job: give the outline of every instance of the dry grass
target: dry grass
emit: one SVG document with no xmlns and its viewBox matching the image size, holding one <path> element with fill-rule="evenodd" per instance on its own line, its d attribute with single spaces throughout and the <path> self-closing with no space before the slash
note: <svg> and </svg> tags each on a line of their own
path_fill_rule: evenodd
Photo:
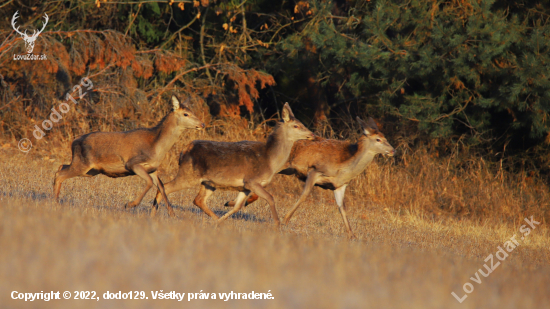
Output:
<svg viewBox="0 0 550 309">
<path fill-rule="evenodd" d="M 381 157 L 351 184 L 346 198 L 351 224 L 359 239 L 348 241 L 331 192 L 316 188 L 286 227 L 274 231 L 267 203 L 261 201 L 250 206 L 217 229 L 211 220 L 191 204 L 197 190 L 186 190 L 169 195 L 178 218 L 168 218 L 164 210 L 155 218 L 149 218 L 149 208 L 155 192 L 150 192 L 137 209 L 127 211 L 120 208 L 143 188 L 144 184 L 136 177 L 110 179 L 102 176 L 72 179 L 65 182 L 61 192 L 63 202 L 60 206 L 51 200 L 53 175 L 59 165 L 70 161 L 69 147 L 48 147 L 45 143 L 37 145 L 27 156 L 18 152 L 13 145 L 0 151 L 0 307 L 133 307 L 176 307 L 175 301 L 151 301 L 150 291 L 204 292 L 273 292 L 275 301 L 192 301 L 192 307 L 343 308 L 521 308 L 548 307 L 550 291 L 550 234 L 547 226 L 549 205 L 548 188 L 535 179 L 520 175 L 492 174 L 480 159 L 462 169 L 458 159 L 437 160 L 424 153 L 404 154 L 398 165 Z M 450 295 L 452 291 L 463 296 L 462 285 L 484 264 L 483 259 L 519 230 L 523 218 L 532 215 L 542 224 L 487 278 L 460 304 Z M 8 299 L 12 289 L 24 292 L 94 290 L 101 294 L 107 291 L 146 291 L 150 300 L 116 301 L 61 301 L 31 304 Z M 206 133 L 189 132 L 170 153 L 162 167 L 161 179 L 169 180 L 175 175 L 178 152 L 192 139 L 216 139 L 221 140 L 262 139 L 263 131 L 253 136 L 244 125 L 219 123 Z M 287 176 L 277 176 L 268 190 L 274 194 L 280 217 L 292 206 L 301 191 L 299 181 Z M 216 192 L 210 200 L 211 208 L 220 213 L 227 211 L 222 204 L 236 195 L 230 192 Z"/>
</svg>

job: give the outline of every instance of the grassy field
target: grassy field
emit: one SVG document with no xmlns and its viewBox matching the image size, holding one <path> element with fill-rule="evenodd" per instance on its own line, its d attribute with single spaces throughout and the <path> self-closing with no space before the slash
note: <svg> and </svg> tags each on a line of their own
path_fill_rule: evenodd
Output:
<svg viewBox="0 0 550 309">
<path fill-rule="evenodd" d="M 331 192 L 316 188 L 287 226 L 276 229 L 272 226 L 270 212 L 264 200 L 254 203 L 219 227 L 191 203 L 198 189 L 180 191 L 169 196 L 178 218 L 169 218 L 164 208 L 154 219 L 149 216 L 150 205 L 155 193 L 152 189 L 138 208 L 129 211 L 123 208 L 145 185 L 137 176 L 111 180 L 104 176 L 71 179 L 65 182 L 61 191 L 62 203 L 57 205 L 51 198 L 53 177 L 58 165 L 70 162 L 69 145 L 37 145 L 26 155 L 18 151 L 15 143 L 6 143 L 0 150 L 0 308 L 159 308 L 180 306 L 198 308 L 475 308 L 545 308 L 550 306 L 550 235 L 548 227 L 548 187 L 528 175 L 491 174 L 482 160 L 471 162 L 469 169 L 457 169 L 458 157 L 438 160 L 425 153 L 409 153 L 400 144 L 392 143 L 401 153 L 399 160 L 379 158 L 350 185 L 346 197 L 350 222 L 359 239 L 349 241 Z M 145 291 L 148 300 L 62 300 L 31 302 L 10 300 L 11 291 L 25 292 L 56 291 L 95 291 L 100 298 L 105 292 Z M 469 279 L 483 266 L 485 258 L 516 233 L 519 237 L 524 218 L 532 216 L 541 222 L 495 270 L 478 284 Z M 187 293 L 181 305 L 177 300 L 152 300 L 151 291 L 190 293 L 271 292 L 273 300 L 187 300 Z M 206 133 L 189 133 L 171 151 L 161 169 L 161 177 L 165 182 L 175 176 L 177 154 L 189 141 L 197 138 L 227 140 L 262 139 L 245 131 L 222 135 L 210 131 Z M 301 185 L 295 178 L 277 175 L 268 189 L 274 195 L 281 218 L 300 195 Z M 222 203 L 235 197 L 235 193 L 217 191 L 210 200 L 211 208 L 219 214 L 227 212 Z M 464 295 L 463 286 L 468 281 L 476 289 L 460 304 L 451 294 Z"/>
</svg>

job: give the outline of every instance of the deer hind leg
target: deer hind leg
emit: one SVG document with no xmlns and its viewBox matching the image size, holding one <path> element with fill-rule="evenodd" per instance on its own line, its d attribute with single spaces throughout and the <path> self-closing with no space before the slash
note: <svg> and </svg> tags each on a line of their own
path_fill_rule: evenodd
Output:
<svg viewBox="0 0 550 309">
<path fill-rule="evenodd" d="M 200 179 L 195 175 L 187 172 L 188 169 L 192 169 L 192 167 L 185 166 L 183 169 L 181 165 L 180 166 L 178 173 L 174 179 L 168 183 L 164 184 L 164 189 L 166 196 L 171 193 L 182 190 L 182 189 L 194 187 L 200 184 Z M 153 200 L 152 209 L 158 209 L 158 205 L 163 197 L 163 193 L 158 190 L 155 199 Z M 154 214 L 152 211 L 152 215 Z"/>
<path fill-rule="evenodd" d="M 244 190 L 246 191 L 240 191 L 236 199 L 235 200 L 235 205 L 233 209 L 232 209 L 223 216 L 217 221 L 217 224 L 219 224 L 225 220 L 232 215 L 240 210 L 244 204 L 246 198 L 250 192 L 251 191 Z"/>
<path fill-rule="evenodd" d="M 91 167 L 83 163 L 79 160 L 74 160 L 70 165 L 61 165 L 55 175 L 53 188 L 54 190 L 54 196 L 56 200 L 59 200 L 59 196 L 62 183 L 66 180 L 75 177 L 82 176 L 86 176 L 86 174 L 91 168 Z"/>
<path fill-rule="evenodd" d="M 211 211 L 207 205 L 207 200 L 212 194 L 215 190 L 215 188 L 208 186 L 202 183 L 199 192 L 193 202 L 194 204 L 204 211 L 207 215 L 216 220 L 218 220 L 219 219 L 217 215 L 213 212 Z"/>
<path fill-rule="evenodd" d="M 268 203 L 270 206 L 271 211 L 274 222 L 275 225 L 279 227 L 280 223 L 279 219 L 275 205 L 275 203 L 272 195 L 265 190 L 259 183 L 249 183 L 248 185 L 248 189 L 253 192 L 261 198 L 265 199 Z"/>
<path fill-rule="evenodd" d="M 252 193 L 245 202 L 244 207 L 245 205 L 245 207 L 259 199 L 259 196 L 254 193 Z M 227 202 L 223 205 L 226 207 L 234 207 L 236 204 L 236 198 L 235 200 Z"/>
<path fill-rule="evenodd" d="M 125 205 L 125 208 L 132 208 L 140 204 L 143 198 L 153 185 L 153 180 L 150 175 L 149 175 L 145 169 L 145 168 L 138 164 L 137 164 L 127 168 L 131 170 L 136 174 L 146 181 L 146 186 L 144 190 L 135 200 L 130 202 Z"/>
<path fill-rule="evenodd" d="M 343 220 L 348 232 L 348 236 L 350 239 L 355 238 L 355 237 L 354 233 L 353 233 L 346 215 L 344 199 L 345 192 L 347 185 L 343 185 L 343 186 L 335 190 L 334 191 L 335 199 L 338 206 L 343 219 Z"/>
<path fill-rule="evenodd" d="M 155 172 L 151 174 L 150 174 L 152 178 L 154 183 L 157 187 L 157 195 L 162 195 L 167 206 L 167 210 L 170 217 L 175 217 L 174 211 L 173 210 L 168 200 L 164 185 L 161 180 L 158 176 L 156 172 Z M 153 207 L 151 212 L 151 216 L 155 216 L 158 209 L 158 204 Z"/>
<path fill-rule="evenodd" d="M 319 174 L 315 170 L 311 170 L 308 174 L 305 184 L 304 188 L 300 197 L 293 207 L 287 214 L 284 219 L 283 224 L 287 224 L 294 213 L 298 208 L 300 205 L 307 197 L 309 195 L 317 180 L 317 175 Z"/>
</svg>

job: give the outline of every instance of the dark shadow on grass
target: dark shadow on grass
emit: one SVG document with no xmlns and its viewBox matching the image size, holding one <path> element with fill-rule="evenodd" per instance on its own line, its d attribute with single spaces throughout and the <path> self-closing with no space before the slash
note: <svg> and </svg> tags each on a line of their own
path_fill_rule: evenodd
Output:
<svg viewBox="0 0 550 309">
<path fill-rule="evenodd" d="M 61 195 L 57 202 L 52 193 L 30 191 L 22 192 L 9 192 L 0 190 L 0 196 L 14 198 L 27 199 L 36 202 L 49 202 L 53 204 L 57 204 L 63 207 L 79 207 L 80 203 L 73 198 L 68 195 L 66 196 Z M 93 205 L 92 207 L 99 209 L 106 209 L 120 211 L 124 211 L 124 204 L 120 207 Z"/>
<path fill-rule="evenodd" d="M 32 200 L 41 201 L 48 199 L 51 199 L 51 197 L 49 194 L 37 192 L 30 192 L 26 194 L 25 195 L 25 196 L 32 199 Z"/>
<path fill-rule="evenodd" d="M 239 211 L 231 216 L 230 219 L 242 220 L 246 221 L 262 223 L 267 221 L 265 219 L 257 218 L 255 215 Z M 179 210 L 193 213 L 198 214 L 204 213 L 202 210 L 195 206 L 187 207 L 180 206 L 172 204 L 172 208 L 175 210 Z M 218 217 L 221 217 L 229 211 L 219 210 L 212 210 Z M 157 212 L 157 215 L 162 209 L 166 209 L 165 204 L 161 203 Z"/>
<path fill-rule="evenodd" d="M 42 192 L 34 192 L 36 191 L 25 192 L 19 191 L 21 192 L 14 192 L 0 191 L 0 195 L 7 197 L 16 198 L 27 198 L 36 201 L 42 201 L 53 198 L 50 196 L 52 195 Z"/>
<path fill-rule="evenodd" d="M 136 215 L 142 213 L 150 213 L 152 202 L 147 203 L 143 202 L 138 206 L 131 208 L 125 208 L 125 205 L 115 206 L 110 206 L 94 205 L 93 207 L 97 209 L 103 209 L 118 212 L 123 212 Z M 51 194 L 31 191 L 32 192 L 22 192 L 21 197 L 24 198 L 28 198 L 35 201 L 47 201 L 55 202 L 55 200 Z M 262 223 L 267 220 L 258 218 L 254 215 L 240 211 L 229 217 L 232 219 Z M 172 209 L 189 212 L 196 214 L 200 214 L 204 211 L 195 206 L 186 207 L 172 204 Z M 78 206 L 78 203 L 69 197 L 61 197 L 59 200 L 59 204 L 63 206 Z M 158 208 L 157 215 L 164 215 L 168 216 L 168 212 L 166 210 L 165 204 L 161 203 Z M 0 191 L 0 195 L 7 197 L 15 197 L 19 194 L 12 192 Z M 212 210 L 220 218 L 229 211 L 221 210 Z"/>
<path fill-rule="evenodd" d="M 241 211 L 238 212 L 233 214 L 230 218 L 233 219 L 248 221 L 262 223 L 267 221 L 264 219 L 257 218 L 254 214 L 244 213 Z M 217 210 L 212 211 L 218 216 L 221 217 L 227 213 L 229 211 Z"/>
</svg>

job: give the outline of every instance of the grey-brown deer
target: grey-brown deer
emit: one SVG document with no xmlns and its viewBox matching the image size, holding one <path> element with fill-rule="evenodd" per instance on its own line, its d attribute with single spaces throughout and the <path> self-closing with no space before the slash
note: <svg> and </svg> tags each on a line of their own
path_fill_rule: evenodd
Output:
<svg viewBox="0 0 550 309">
<path fill-rule="evenodd" d="M 294 116 L 287 102 L 282 109 L 282 121 L 278 122 L 272 133 L 268 137 L 266 142 L 245 141 L 235 142 L 193 141 L 180 156 L 178 173 L 175 179 L 165 185 L 165 190 L 167 194 L 186 188 L 200 186 L 199 192 L 194 200 L 194 204 L 219 223 L 223 221 L 240 209 L 251 191 L 268 202 L 274 222 L 278 227 L 279 221 L 273 197 L 263 188 L 272 181 L 274 175 L 282 169 L 288 160 L 292 148 L 295 141 L 305 139 L 314 139 L 314 135 L 298 120 Z M 227 190 L 234 190 L 239 191 L 234 208 L 220 218 L 208 207 L 207 200 L 217 188 Z M 156 208 L 161 196 L 158 191 L 152 208 Z"/>
<path fill-rule="evenodd" d="M 146 188 L 135 200 L 126 204 L 127 208 L 136 207 L 154 184 L 164 198 L 170 216 L 174 215 L 164 190 L 163 184 L 157 174 L 157 170 L 165 155 L 173 146 L 185 129 L 203 129 L 206 125 L 195 116 L 186 103 L 181 104 L 177 97 L 171 96 L 172 110 L 154 128 L 144 128 L 123 132 L 94 132 L 83 135 L 74 140 L 71 146 L 72 154 L 72 160 L 70 165 L 61 165 L 55 175 L 54 184 L 54 197 L 58 200 L 62 182 L 70 178 L 81 176 L 89 177 L 101 174 L 114 178 L 137 175 L 146 181 Z M 154 215 L 155 211 L 150 214 Z"/>
<path fill-rule="evenodd" d="M 309 194 L 315 185 L 325 189 L 333 190 L 336 202 L 350 238 L 355 238 L 346 215 L 346 209 L 344 201 L 345 191 L 349 182 L 364 170 L 377 154 L 392 156 L 396 153 L 394 148 L 389 144 L 384 136 L 379 130 L 373 119 L 369 118 L 366 123 L 361 118 L 357 117 L 363 133 L 356 144 L 345 141 L 317 138 L 312 141 L 297 141 L 294 146 L 287 164 L 279 174 L 294 175 L 306 184 L 300 197 L 288 214 L 284 217 L 284 224 L 287 224 L 294 213 Z M 251 195 L 246 202 L 246 206 L 258 199 L 256 195 Z M 233 206 L 236 202 L 227 202 L 225 206 Z"/>
</svg>

